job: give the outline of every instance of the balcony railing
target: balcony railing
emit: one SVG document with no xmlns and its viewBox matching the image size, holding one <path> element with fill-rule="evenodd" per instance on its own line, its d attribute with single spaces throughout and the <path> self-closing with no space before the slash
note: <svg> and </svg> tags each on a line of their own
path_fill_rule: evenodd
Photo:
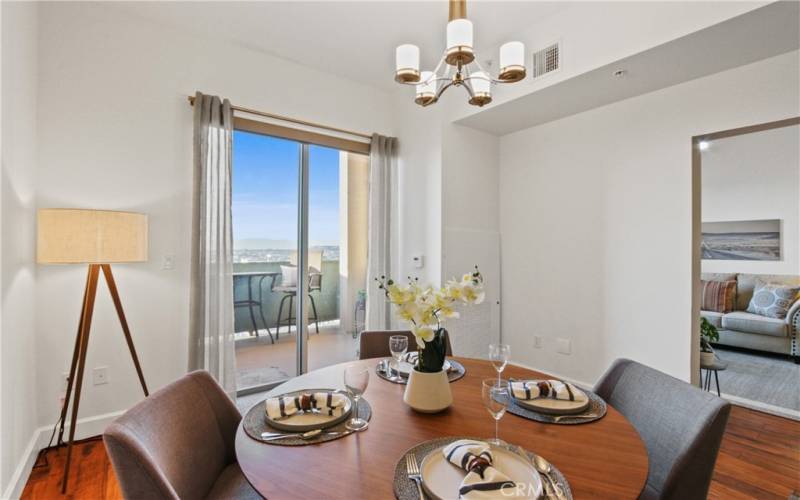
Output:
<svg viewBox="0 0 800 500">
<path fill-rule="evenodd" d="M 251 279 L 241 273 L 265 272 L 276 273 L 275 280 L 276 286 L 281 284 L 281 265 L 289 265 L 289 262 L 271 262 L 267 263 L 237 263 L 233 264 L 234 272 L 234 302 L 248 300 L 248 284 L 250 284 L 253 300 L 259 300 L 259 284 L 261 288 L 261 306 L 254 306 L 254 312 L 256 327 L 262 331 L 265 327 L 262 321 L 262 315 L 269 328 L 274 330 L 277 325 L 279 308 L 281 300 L 287 294 L 280 291 L 271 292 L 272 277 L 267 277 L 262 280 L 257 278 Z M 311 292 L 315 302 L 320 322 L 339 319 L 339 260 L 332 261 L 322 261 L 322 285 L 321 290 Z M 253 321 L 248 307 L 236 307 L 234 321 L 235 332 L 245 332 L 253 330 Z M 282 318 L 285 322 L 288 314 L 288 299 L 283 308 Z M 310 318 L 313 313 L 309 311 Z"/>
</svg>

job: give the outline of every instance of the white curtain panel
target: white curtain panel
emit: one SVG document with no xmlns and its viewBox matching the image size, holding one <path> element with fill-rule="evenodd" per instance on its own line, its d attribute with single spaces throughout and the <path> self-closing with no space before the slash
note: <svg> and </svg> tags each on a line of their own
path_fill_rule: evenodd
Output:
<svg viewBox="0 0 800 500">
<path fill-rule="evenodd" d="M 397 160 L 397 139 L 374 134 L 371 141 L 369 170 L 369 206 L 367 284 L 366 330 L 390 330 L 390 305 L 386 299 L 382 290 L 378 289 L 374 277 L 391 276 L 391 216 L 392 198 L 394 190 L 393 181 Z"/>
<path fill-rule="evenodd" d="M 235 397 L 236 383 L 234 340 L 231 190 L 233 113 L 229 100 L 196 93 L 194 105 L 194 160 L 192 250 L 189 349 L 189 370 L 206 369 L 231 397 Z"/>
</svg>

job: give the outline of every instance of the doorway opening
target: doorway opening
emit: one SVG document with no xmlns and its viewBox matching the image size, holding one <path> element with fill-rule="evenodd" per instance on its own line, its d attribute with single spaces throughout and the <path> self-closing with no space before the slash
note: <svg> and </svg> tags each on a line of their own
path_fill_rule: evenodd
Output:
<svg viewBox="0 0 800 500">
<path fill-rule="evenodd" d="M 800 420 L 800 393 L 797 389 L 800 367 L 797 337 L 800 332 L 800 117 L 693 137 L 694 216 L 693 301 L 695 324 L 693 333 L 692 365 L 700 386 L 742 406 Z"/>
</svg>

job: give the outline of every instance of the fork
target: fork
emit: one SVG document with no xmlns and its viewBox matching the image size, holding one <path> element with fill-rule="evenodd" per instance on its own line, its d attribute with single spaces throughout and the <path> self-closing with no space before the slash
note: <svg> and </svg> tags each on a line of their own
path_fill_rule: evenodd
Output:
<svg viewBox="0 0 800 500">
<path fill-rule="evenodd" d="M 409 453 L 406 457 L 406 465 L 408 478 L 414 481 L 415 485 L 416 484 L 419 495 L 420 500 L 424 500 L 424 497 L 421 485 L 421 477 L 420 470 L 418 466 L 416 457 L 414 453 Z"/>
</svg>

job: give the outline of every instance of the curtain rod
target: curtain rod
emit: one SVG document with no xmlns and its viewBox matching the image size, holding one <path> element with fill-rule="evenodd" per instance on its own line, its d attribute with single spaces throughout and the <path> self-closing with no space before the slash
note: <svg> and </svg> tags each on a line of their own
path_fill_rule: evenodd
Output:
<svg viewBox="0 0 800 500">
<path fill-rule="evenodd" d="M 230 107 L 235 111 L 256 115 L 292 123 L 346 134 L 372 140 L 370 139 L 373 137 L 369 134 L 338 128 L 321 124 L 270 113 L 233 105 Z M 194 105 L 195 97 L 193 96 L 188 96 L 189 105 Z"/>
</svg>

